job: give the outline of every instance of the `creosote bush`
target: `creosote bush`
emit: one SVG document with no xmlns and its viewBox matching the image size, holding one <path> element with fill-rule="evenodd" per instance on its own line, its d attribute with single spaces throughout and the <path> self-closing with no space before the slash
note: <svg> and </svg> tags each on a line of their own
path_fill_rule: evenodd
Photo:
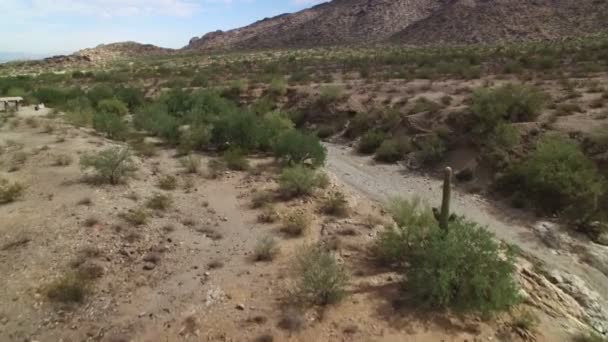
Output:
<svg viewBox="0 0 608 342">
<path fill-rule="evenodd" d="M 13 202 L 22 196 L 25 190 L 25 186 L 23 184 L 16 182 L 11 182 L 5 179 L 0 178 L 0 205 L 9 203 Z"/>
<path fill-rule="evenodd" d="M 452 308 L 465 311 L 478 311 L 484 313 L 506 309 L 518 302 L 518 291 L 513 275 L 515 271 L 513 255 L 510 250 L 502 247 L 486 229 L 462 217 L 451 220 L 447 231 L 440 229 L 432 211 L 427 207 L 422 206 L 419 200 L 410 201 L 399 199 L 392 202 L 388 209 L 396 223 L 380 234 L 376 242 L 375 250 L 380 259 L 403 270 L 406 281 L 404 285 L 406 291 L 413 298 L 426 306 L 438 308 Z"/>
<path fill-rule="evenodd" d="M 375 152 L 382 144 L 386 138 L 386 133 L 380 130 L 371 130 L 364 134 L 361 138 L 357 146 L 357 151 L 364 154 L 370 154 Z"/>
<path fill-rule="evenodd" d="M 55 302 L 66 303 L 79 303 L 83 302 L 90 288 L 89 280 L 75 273 L 69 273 L 54 281 L 45 288 L 45 292 L 48 299 Z"/>
<path fill-rule="evenodd" d="M 284 219 L 282 230 L 285 233 L 290 236 L 297 237 L 304 235 L 310 227 L 311 223 L 311 217 L 304 212 L 298 211 L 294 211 L 286 216 Z"/>
<path fill-rule="evenodd" d="M 287 197 L 296 197 L 309 195 L 313 193 L 315 189 L 321 187 L 324 180 L 322 175 L 314 170 L 302 165 L 297 165 L 295 166 L 286 168 L 283 170 L 279 180 L 280 191 Z"/>
<path fill-rule="evenodd" d="M 345 195 L 341 192 L 337 191 L 331 193 L 323 202 L 321 206 L 323 213 L 330 215 L 341 217 L 348 216 L 349 211 L 348 202 Z"/>
<path fill-rule="evenodd" d="M 173 202 L 172 198 L 170 196 L 158 193 L 156 193 L 146 202 L 146 206 L 149 208 L 154 210 L 165 211 L 170 208 Z"/>
<path fill-rule="evenodd" d="M 133 209 L 135 210 L 131 210 L 121 213 L 119 216 L 127 222 L 135 226 L 140 226 L 148 222 L 148 213 L 143 209 Z"/>
<path fill-rule="evenodd" d="M 279 251 L 276 240 L 271 236 L 267 235 L 258 239 L 256 245 L 255 244 L 254 257 L 255 261 L 272 261 Z"/>
<path fill-rule="evenodd" d="M 160 189 L 169 191 L 170 190 L 176 190 L 178 181 L 176 177 L 171 175 L 165 175 L 158 179 L 157 185 Z"/>
<path fill-rule="evenodd" d="M 296 164 L 308 162 L 315 166 L 322 166 L 325 162 L 327 153 L 325 148 L 316 136 L 306 134 L 293 130 L 289 130 L 279 136 L 274 146 L 274 150 L 275 156 L 288 164 Z"/>
<path fill-rule="evenodd" d="M 348 275 L 344 267 L 338 263 L 333 254 L 320 245 L 304 246 L 298 253 L 295 260 L 296 286 L 296 292 L 302 299 L 313 304 L 322 305 L 328 305 L 338 302 L 345 297 L 346 293 L 345 288 L 348 283 Z"/>
<path fill-rule="evenodd" d="M 498 182 L 498 186 L 508 191 L 519 192 L 532 199 L 543 209 L 549 212 L 563 212 L 569 217 L 577 219 L 590 220 L 597 212 L 600 199 L 606 190 L 606 181 L 601 176 L 594 163 L 584 155 L 577 143 L 566 138 L 561 138 L 557 136 L 546 136 L 538 143 L 535 151 L 526 159 L 511 168 L 505 177 Z"/>
<path fill-rule="evenodd" d="M 85 171 L 92 168 L 95 173 L 97 180 L 114 185 L 123 181 L 133 173 L 136 169 L 132 159 L 131 153 L 129 148 L 112 147 L 96 153 L 88 153 L 82 156 L 80 160 L 81 169 Z"/>
<path fill-rule="evenodd" d="M 232 148 L 225 151 L 222 156 L 226 166 L 231 170 L 238 171 L 247 171 L 250 167 L 249 162 L 245 154 L 241 149 L 237 148 Z"/>
<path fill-rule="evenodd" d="M 199 173 L 201 165 L 201 160 L 198 156 L 191 154 L 187 155 L 187 156 L 180 158 L 180 163 L 187 173 L 189 173 L 194 174 Z"/>
</svg>

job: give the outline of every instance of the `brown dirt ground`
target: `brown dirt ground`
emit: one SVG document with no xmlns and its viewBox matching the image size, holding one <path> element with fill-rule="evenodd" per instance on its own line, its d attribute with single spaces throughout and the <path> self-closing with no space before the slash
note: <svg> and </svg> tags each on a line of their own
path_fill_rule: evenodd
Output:
<svg viewBox="0 0 608 342">
<path fill-rule="evenodd" d="M 252 160 L 259 173 L 229 172 L 217 179 L 184 174 L 172 150 L 162 149 L 156 157 L 137 158 L 138 172 L 128 184 L 116 186 L 93 186 L 84 182 L 78 163 L 79 155 L 114 144 L 89 130 L 70 127 L 55 119 L 36 118 L 39 127 L 31 127 L 22 118 L 33 115 L 27 107 L 19 116 L 21 121 L 15 128 L 3 127 L 0 133 L 2 147 L 0 175 L 9 179 L 21 181 L 28 186 L 23 199 L 0 207 L 0 334 L 0 341 L 252 341 L 264 334 L 273 335 L 275 341 L 504 341 L 530 340 L 531 336 L 512 328 L 507 314 L 489 321 L 446 314 L 429 314 L 399 303 L 399 276 L 372 263 L 366 250 L 384 218 L 376 204 L 360 197 L 349 196 L 352 216 L 342 219 L 331 218 L 318 213 L 318 202 L 329 189 L 308 199 L 277 203 L 277 211 L 283 214 L 292 210 L 305 210 L 314 218 L 312 228 L 304 238 L 288 239 L 279 233 L 279 224 L 264 224 L 257 221 L 259 210 L 250 209 L 252 192 L 277 188 L 273 162 L 262 158 Z M 286 331 L 280 324 L 289 309 L 293 279 L 291 261 L 296 250 L 306 242 L 339 238 L 337 257 L 346 264 L 352 277 L 346 301 L 326 309 L 304 308 L 301 313 L 288 315 L 302 320 L 299 331 Z M 85 303 L 71 307 L 51 303 L 45 298 L 45 286 L 71 269 L 83 250 L 96 251 L 87 261 L 102 266 L 103 274 L 95 283 Z M 119 217 L 120 213 L 143 206 L 147 198 L 158 192 L 171 194 L 174 205 L 166 212 L 153 215 L 147 224 L 135 228 Z M 279 240 L 281 252 L 272 263 L 256 263 L 250 258 L 257 239 L 269 233 Z M 557 329 L 541 309 L 529 308 L 542 319 L 534 338 L 538 341 L 556 341 L 565 339 L 565 332 Z M 177 176 L 179 185 L 174 191 L 164 191 L 156 188 L 158 177 L 169 174 Z M 28 153 L 27 160 L 16 170 L 9 172 L 12 157 L 20 151 Z M 59 154 L 70 155 L 74 161 L 68 166 L 53 166 L 54 157 Z M 143 270 L 151 252 L 157 260 L 152 270 Z M 55 127 L 52 133 L 41 133 L 47 120 Z M 209 237 L 210 229 L 222 234 L 222 238 L 215 240 Z M 85 220 L 95 217 L 96 223 L 87 228 Z M 91 205 L 78 205 L 83 198 L 91 199 Z M 211 261 L 221 261 L 221 267 L 209 267 Z M 340 182 L 334 179 L 332 189 L 341 189 Z M 202 156 L 204 164 L 212 157 Z"/>
</svg>

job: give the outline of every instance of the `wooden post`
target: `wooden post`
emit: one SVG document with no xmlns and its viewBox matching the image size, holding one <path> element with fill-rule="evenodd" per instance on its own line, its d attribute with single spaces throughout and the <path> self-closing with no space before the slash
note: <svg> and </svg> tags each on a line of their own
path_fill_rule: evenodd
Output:
<svg viewBox="0 0 608 342">
<path fill-rule="evenodd" d="M 452 170 L 450 167 L 446 167 L 444 175 L 443 194 L 441 210 L 439 222 L 441 229 L 447 232 L 449 228 L 450 210 L 451 190 Z"/>
</svg>

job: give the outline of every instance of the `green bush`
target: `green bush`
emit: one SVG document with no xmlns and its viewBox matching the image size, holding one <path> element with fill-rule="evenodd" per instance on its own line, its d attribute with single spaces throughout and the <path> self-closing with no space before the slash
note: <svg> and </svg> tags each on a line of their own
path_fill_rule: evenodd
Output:
<svg viewBox="0 0 608 342">
<path fill-rule="evenodd" d="M 371 130 L 364 134 L 359 142 L 357 146 L 357 151 L 364 154 L 370 154 L 375 152 L 382 144 L 386 138 L 386 133 L 380 130 Z"/>
<path fill-rule="evenodd" d="M 108 112 L 96 112 L 93 116 L 93 128 L 97 131 L 105 134 L 108 138 L 116 140 L 124 140 L 128 132 L 128 126 L 124 119 L 116 114 Z"/>
<path fill-rule="evenodd" d="M 146 202 L 146 206 L 151 209 L 155 210 L 164 211 L 168 210 L 171 206 L 173 202 L 172 198 L 170 196 L 158 193 L 156 193 Z"/>
<path fill-rule="evenodd" d="M 87 97 L 80 97 L 73 99 L 69 100 L 64 106 L 65 113 L 65 117 L 68 122 L 76 126 L 88 126 L 92 125 L 94 111 L 91 103 Z"/>
<path fill-rule="evenodd" d="M 96 153 L 88 153 L 82 156 L 80 160 L 81 169 L 85 171 L 89 169 L 93 169 L 98 179 L 98 180 L 112 184 L 118 184 L 133 173 L 136 169 L 132 159 L 131 153 L 128 148 L 112 147 Z"/>
<path fill-rule="evenodd" d="M 226 166 L 231 170 L 240 171 L 244 171 L 249 169 L 250 167 L 248 159 L 247 160 L 246 155 L 240 148 L 230 148 L 224 152 L 222 157 L 224 161 Z"/>
<path fill-rule="evenodd" d="M 479 311 L 483 313 L 507 309 L 518 302 L 518 289 L 513 277 L 515 270 L 513 254 L 509 250 L 501 248 L 489 231 L 461 217 L 451 222 L 447 232 L 435 227 L 428 229 L 426 233 L 412 233 L 416 238 L 410 242 L 410 252 L 409 265 L 405 271 L 407 292 L 418 301 L 431 307 L 450 308 L 467 311 Z M 424 227 L 407 228 L 409 229 L 424 229 Z"/>
<path fill-rule="evenodd" d="M 321 186 L 322 176 L 315 171 L 305 166 L 299 165 L 295 165 L 297 166 L 285 168 L 282 173 L 279 180 L 280 190 L 285 196 L 292 197 L 305 196 L 313 193 L 315 189 Z"/>
<path fill-rule="evenodd" d="M 25 187 L 23 184 L 15 182 L 12 183 L 5 179 L 0 178 L 0 205 L 9 203 L 13 202 L 22 196 L 25 189 Z"/>
<path fill-rule="evenodd" d="M 410 114 L 415 114 L 424 112 L 433 113 L 437 112 L 441 109 L 441 105 L 435 102 L 424 97 L 419 97 L 415 102 L 414 107 L 410 110 Z"/>
<path fill-rule="evenodd" d="M 181 133 L 178 149 L 181 154 L 186 154 L 194 150 L 202 150 L 206 149 L 209 145 L 211 141 L 212 137 L 212 127 L 201 124 L 197 124 L 188 128 Z"/>
<path fill-rule="evenodd" d="M 323 202 L 321 206 L 321 210 L 326 214 L 341 217 L 348 216 L 349 210 L 348 201 L 345 195 L 341 192 L 337 191 L 331 193 Z"/>
<path fill-rule="evenodd" d="M 160 177 L 157 183 L 158 188 L 168 191 L 177 189 L 178 181 L 176 177 L 171 175 L 166 175 L 161 177 Z"/>
<path fill-rule="evenodd" d="M 396 162 L 402 159 L 406 154 L 412 150 L 411 142 L 405 138 L 391 138 L 383 141 L 376 151 L 374 159 L 380 162 L 391 163 Z"/>
<path fill-rule="evenodd" d="M 83 302 L 90 289 L 89 281 L 80 275 L 71 273 L 65 275 L 48 285 L 45 289 L 47 298 L 55 302 L 68 303 L 78 303 Z"/>
<path fill-rule="evenodd" d="M 325 163 L 326 155 L 326 150 L 317 137 L 313 135 L 304 134 L 294 130 L 290 130 L 279 136 L 274 147 L 274 152 L 276 157 L 283 160 L 288 164 L 296 164 L 310 161 L 313 166 L 321 166 Z"/>
<path fill-rule="evenodd" d="M 273 260 L 279 251 L 276 240 L 271 236 L 263 236 L 265 237 L 259 238 L 255 246 L 254 255 L 254 261 L 269 261 Z"/>
<path fill-rule="evenodd" d="M 287 90 L 287 85 L 285 81 L 282 79 L 277 78 L 273 79 L 269 86 L 269 92 L 273 95 L 277 96 L 281 96 L 285 94 Z"/>
<path fill-rule="evenodd" d="M 554 136 L 547 136 L 538 143 L 536 149 L 529 157 L 513 167 L 499 185 L 512 191 L 524 193 L 538 204 L 541 208 L 551 212 L 565 211 L 573 214 L 578 218 L 588 219 L 597 212 L 599 200 L 606 188 L 605 180 L 601 177 L 594 163 L 584 155 L 578 144 L 570 140 Z"/>
<path fill-rule="evenodd" d="M 338 86 L 323 86 L 320 90 L 320 95 L 319 99 L 320 103 L 325 104 L 329 104 L 337 101 L 341 98 L 343 97 L 343 91 L 342 87 Z"/>
<path fill-rule="evenodd" d="M 404 265 L 412 254 L 412 249 L 428 232 L 428 230 L 437 228 L 437 222 L 431 209 L 428 205 L 423 206 L 419 198 L 415 198 L 411 200 L 400 198 L 394 198 L 389 203 L 386 209 L 396 223 L 395 226 L 388 227 L 377 236 L 374 249 L 380 260 L 390 264 Z"/>
<path fill-rule="evenodd" d="M 120 100 L 115 98 L 110 99 L 105 99 L 100 101 L 97 106 L 97 109 L 99 112 L 113 114 L 120 117 L 125 116 L 128 112 L 128 108 L 126 104 Z"/>
<path fill-rule="evenodd" d="M 334 256 L 320 245 L 312 245 L 301 248 L 296 257 L 294 270 L 297 276 L 296 289 L 297 293 L 301 298 L 314 304 L 323 305 L 333 304 L 340 301 L 346 295 L 345 288 L 348 282 L 348 276 L 346 271 L 343 266 L 338 263 Z"/>
<path fill-rule="evenodd" d="M 133 112 L 140 107 L 145 103 L 145 98 L 143 92 L 139 89 L 127 87 L 121 87 L 116 90 L 116 97 L 125 104 L 127 105 L 129 111 Z"/>
<path fill-rule="evenodd" d="M 419 157 L 421 162 L 426 163 L 432 163 L 440 161 L 446 153 L 446 147 L 444 141 L 436 134 L 432 134 L 423 139 L 419 143 Z"/>
<path fill-rule="evenodd" d="M 199 173 L 199 172 L 201 165 L 201 160 L 198 156 L 190 154 L 186 156 L 185 156 L 180 159 L 180 163 L 185 170 L 189 173 L 194 174 Z"/>
<path fill-rule="evenodd" d="M 111 86 L 104 84 L 99 84 L 90 89 L 89 89 L 86 95 L 94 107 L 96 108 L 101 101 L 106 99 L 110 99 L 114 98 L 114 90 Z"/>
<path fill-rule="evenodd" d="M 533 121 L 540 115 L 545 103 L 545 96 L 542 92 L 531 86 L 512 84 L 506 85 L 492 89 L 479 89 L 474 92 L 473 101 L 471 108 L 474 118 L 475 124 L 472 132 L 481 137 L 484 137 L 493 132 L 495 127 L 502 121 L 519 122 Z"/>
<path fill-rule="evenodd" d="M 166 139 L 169 143 L 178 143 L 180 136 L 180 129 L 179 131 L 180 123 L 176 118 L 168 114 L 168 110 L 166 106 L 162 104 L 152 104 L 141 108 L 138 112 L 136 112 L 133 118 L 133 123 L 136 128 L 148 131 L 150 133 Z"/>
</svg>

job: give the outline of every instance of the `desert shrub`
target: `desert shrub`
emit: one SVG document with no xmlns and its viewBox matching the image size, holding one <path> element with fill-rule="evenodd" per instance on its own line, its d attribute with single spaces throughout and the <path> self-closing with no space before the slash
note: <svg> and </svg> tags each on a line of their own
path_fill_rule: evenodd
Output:
<svg viewBox="0 0 608 342">
<path fill-rule="evenodd" d="M 248 85 L 246 81 L 244 80 L 234 80 L 230 82 L 230 83 L 224 90 L 221 95 L 230 99 L 237 99 L 248 90 Z"/>
<path fill-rule="evenodd" d="M 436 228 L 437 222 L 431 209 L 428 205 L 423 205 L 419 198 L 415 198 L 411 200 L 400 198 L 394 198 L 389 203 L 386 209 L 397 225 L 388 227 L 379 234 L 375 242 L 374 250 L 379 259 L 386 263 L 402 265 L 406 262 L 413 252 L 411 247 L 424 237 L 428 230 Z"/>
<path fill-rule="evenodd" d="M 133 209 L 135 210 L 130 210 L 122 213 L 119 215 L 122 219 L 131 224 L 135 226 L 140 226 L 145 224 L 148 220 L 148 212 L 142 209 Z"/>
<path fill-rule="evenodd" d="M 23 184 L 16 182 L 11 182 L 5 179 L 0 178 L 0 205 L 9 203 L 13 202 L 22 196 L 25 190 L 25 186 Z"/>
<path fill-rule="evenodd" d="M 170 196 L 158 193 L 157 193 L 147 200 L 146 205 L 147 207 L 154 210 L 165 211 L 170 208 L 173 202 L 172 198 Z"/>
<path fill-rule="evenodd" d="M 506 85 L 492 89 L 479 89 L 474 92 L 471 109 L 474 116 L 475 125 L 473 131 L 476 134 L 483 137 L 492 132 L 499 122 L 503 121 L 518 122 L 532 121 L 536 119 L 543 108 L 545 101 L 545 95 L 537 89 L 531 86 L 512 84 Z"/>
<path fill-rule="evenodd" d="M 209 126 L 201 124 L 197 124 L 188 128 L 181 133 L 178 149 L 179 149 L 180 153 L 185 154 L 193 150 L 202 150 L 208 147 L 212 137 L 212 128 Z"/>
<path fill-rule="evenodd" d="M 524 193 L 536 202 L 541 208 L 551 212 L 565 211 L 573 214 L 579 218 L 587 218 L 595 213 L 598 207 L 598 202 L 606 187 L 605 181 L 600 175 L 594 163 L 584 155 L 580 147 L 573 141 L 555 136 L 547 136 L 538 143 L 535 151 L 526 159 L 515 165 L 499 183 L 503 188 Z"/>
<path fill-rule="evenodd" d="M 539 318 L 532 312 L 528 310 L 523 310 L 516 313 L 513 318 L 512 323 L 515 328 L 520 329 L 524 331 L 530 332 L 534 330 L 538 326 L 539 322 Z"/>
<path fill-rule="evenodd" d="M 120 100 L 116 98 L 106 99 L 100 101 L 97 105 L 97 111 L 105 113 L 113 114 L 120 117 L 125 116 L 128 112 L 128 108 L 126 104 Z"/>
<path fill-rule="evenodd" d="M 245 150 L 253 150 L 259 147 L 261 138 L 261 127 L 259 117 L 252 112 L 241 110 L 236 110 L 224 114 L 214 121 L 212 133 L 212 142 L 221 147 L 226 146 L 231 146 L 238 147 Z"/>
<path fill-rule="evenodd" d="M 96 153 L 88 153 L 82 156 L 80 160 L 81 169 L 85 171 L 92 168 L 98 180 L 112 184 L 117 184 L 129 177 L 136 169 L 132 159 L 131 153 L 129 148 L 112 147 Z"/>
<path fill-rule="evenodd" d="M 83 277 L 74 273 L 70 273 L 64 275 L 45 287 L 45 292 L 48 299 L 55 302 L 68 303 L 78 303 L 83 302 L 90 289 L 89 281 Z"/>
<path fill-rule="evenodd" d="M 361 153 L 368 154 L 374 153 L 382 144 L 386 138 L 386 133 L 380 130 L 371 130 L 364 134 L 357 145 L 357 151 Z"/>
<path fill-rule="evenodd" d="M 96 108 L 101 101 L 114 98 L 114 90 L 111 86 L 104 84 L 98 84 L 88 90 L 86 96 L 90 101 L 92 105 Z"/>
<path fill-rule="evenodd" d="M 288 164 L 296 164 L 310 161 L 313 166 L 321 166 L 325 163 L 326 155 L 326 150 L 317 137 L 313 135 L 304 134 L 294 130 L 290 130 L 279 136 L 274 147 L 274 153 L 276 157 L 283 160 Z"/>
<path fill-rule="evenodd" d="M 125 87 L 121 87 L 116 90 L 116 97 L 125 104 L 130 112 L 134 111 L 145 103 L 145 97 L 142 91 L 136 88 Z"/>
<path fill-rule="evenodd" d="M 71 164 L 73 160 L 71 156 L 66 154 L 59 154 L 54 156 L 54 160 L 53 165 L 58 166 L 67 166 Z"/>
<path fill-rule="evenodd" d="M 432 163 L 437 162 L 441 160 L 445 154 L 446 150 L 445 142 L 436 134 L 432 134 L 423 139 L 419 143 L 419 157 L 421 162 L 426 163 Z"/>
<path fill-rule="evenodd" d="M 161 177 L 160 177 L 157 183 L 157 185 L 160 189 L 165 190 L 175 190 L 177 187 L 177 178 L 174 176 L 170 175 L 166 175 Z"/>
<path fill-rule="evenodd" d="M 273 260 L 276 255 L 279 251 L 279 249 L 276 240 L 271 236 L 267 235 L 258 239 L 254 251 L 254 257 L 255 261 L 269 261 Z"/>
<path fill-rule="evenodd" d="M 479 311 L 483 313 L 506 309 L 518 302 L 518 289 L 513 278 L 515 270 L 513 253 L 506 249 L 502 248 L 491 233 L 476 224 L 461 217 L 451 222 L 447 232 L 433 226 L 424 233 L 412 232 L 410 236 L 416 237 L 410 242 L 409 267 L 405 268 L 406 287 L 409 294 L 422 304 L 432 307 L 444 308 L 448 307 L 466 311 Z M 425 229 L 425 227 L 411 227 L 406 230 Z"/>
<path fill-rule="evenodd" d="M 77 97 L 79 98 L 72 99 L 67 102 L 64 107 L 65 109 L 65 117 L 68 122 L 73 125 L 78 126 L 91 126 L 93 119 L 93 113 L 94 111 L 91 103 L 87 97 Z"/>
<path fill-rule="evenodd" d="M 421 113 L 423 112 L 434 113 L 440 110 L 442 106 L 435 102 L 424 97 L 421 97 L 416 100 L 414 105 L 412 109 L 410 111 L 411 114 Z"/>
<path fill-rule="evenodd" d="M 195 99 L 186 91 L 180 86 L 177 87 L 174 87 L 167 92 L 160 98 L 160 102 L 165 106 L 169 115 L 176 118 L 184 118 L 193 107 Z"/>
<path fill-rule="evenodd" d="M 270 191 L 266 190 L 262 190 L 260 191 L 256 191 L 252 196 L 251 207 L 254 209 L 261 208 L 266 206 L 270 204 L 274 199 L 274 194 Z"/>
<path fill-rule="evenodd" d="M 226 166 L 231 170 L 240 171 L 244 171 L 249 169 L 250 165 L 248 160 L 245 154 L 241 149 L 237 148 L 230 148 L 223 153 L 222 158 L 224 161 Z"/>
<path fill-rule="evenodd" d="M 281 96 L 285 94 L 287 90 L 287 86 L 286 82 L 282 79 L 278 78 L 274 78 L 271 82 L 268 89 L 271 94 L 277 96 Z"/>
<path fill-rule="evenodd" d="M 347 216 L 349 211 L 348 202 L 345 195 L 341 192 L 337 191 L 331 193 L 323 202 L 321 206 L 323 213 L 330 215 L 342 217 Z"/>
<path fill-rule="evenodd" d="M 270 151 L 276 145 L 277 141 L 281 135 L 287 132 L 293 131 L 295 126 L 294 124 L 286 113 L 278 111 L 272 111 L 264 114 L 261 121 L 258 136 L 258 149 L 265 151 Z"/>
<path fill-rule="evenodd" d="M 343 97 L 343 91 L 342 87 L 338 86 L 323 86 L 320 90 L 319 101 L 323 104 L 329 104 L 337 101 L 341 98 Z"/>
<path fill-rule="evenodd" d="M 301 236 L 305 234 L 309 230 L 311 223 L 311 219 L 309 215 L 304 212 L 300 211 L 295 211 L 283 217 L 283 225 L 281 231 L 290 236 L 295 237 Z"/>
<path fill-rule="evenodd" d="M 266 205 L 263 209 L 261 213 L 259 214 L 257 218 L 259 222 L 264 223 L 273 223 L 279 220 L 279 215 L 275 207 L 271 205 Z"/>
<path fill-rule="evenodd" d="M 573 338 L 572 342 L 607 342 L 608 340 L 608 339 L 602 336 L 595 332 L 591 332 L 587 333 L 583 333 L 579 334 Z"/>
<path fill-rule="evenodd" d="M 152 104 L 143 107 L 138 111 L 135 114 L 133 118 L 133 123 L 136 128 L 148 131 L 150 133 L 166 139 L 169 143 L 177 143 L 180 137 L 179 122 L 175 117 L 169 115 L 167 106 L 163 104 Z"/>
<path fill-rule="evenodd" d="M 577 113 L 583 112 L 583 109 L 578 104 L 574 103 L 563 103 L 565 104 L 561 104 L 556 107 L 556 112 L 555 112 L 557 116 L 566 116 L 579 112 Z"/>
<path fill-rule="evenodd" d="M 285 168 L 282 172 L 279 180 L 280 190 L 286 197 L 294 197 L 310 195 L 316 188 L 321 187 L 322 180 L 320 174 L 314 170 L 302 165 L 296 165 L 296 166 Z"/>
<path fill-rule="evenodd" d="M 195 174 L 199 172 L 201 165 L 201 160 L 198 156 L 191 154 L 188 155 L 181 158 L 180 159 L 180 163 L 182 166 L 188 173 Z"/>
<path fill-rule="evenodd" d="M 391 138 L 383 141 L 376 151 L 375 156 L 374 154 L 374 159 L 381 162 L 390 163 L 396 162 L 403 159 L 404 153 L 402 152 L 398 139 Z"/>
<path fill-rule="evenodd" d="M 97 131 L 105 134 L 109 139 L 120 140 L 124 140 L 127 134 L 128 130 L 128 126 L 124 119 L 116 114 L 107 112 L 96 112 L 93 116 L 93 128 Z"/>
<path fill-rule="evenodd" d="M 345 288 L 348 282 L 348 276 L 346 271 L 343 266 L 339 264 L 334 256 L 328 251 L 320 245 L 304 246 L 297 254 L 294 267 L 295 273 L 297 277 L 296 286 L 296 293 L 303 299 L 312 303 L 320 305 L 326 305 L 338 302 L 346 295 Z"/>
</svg>

